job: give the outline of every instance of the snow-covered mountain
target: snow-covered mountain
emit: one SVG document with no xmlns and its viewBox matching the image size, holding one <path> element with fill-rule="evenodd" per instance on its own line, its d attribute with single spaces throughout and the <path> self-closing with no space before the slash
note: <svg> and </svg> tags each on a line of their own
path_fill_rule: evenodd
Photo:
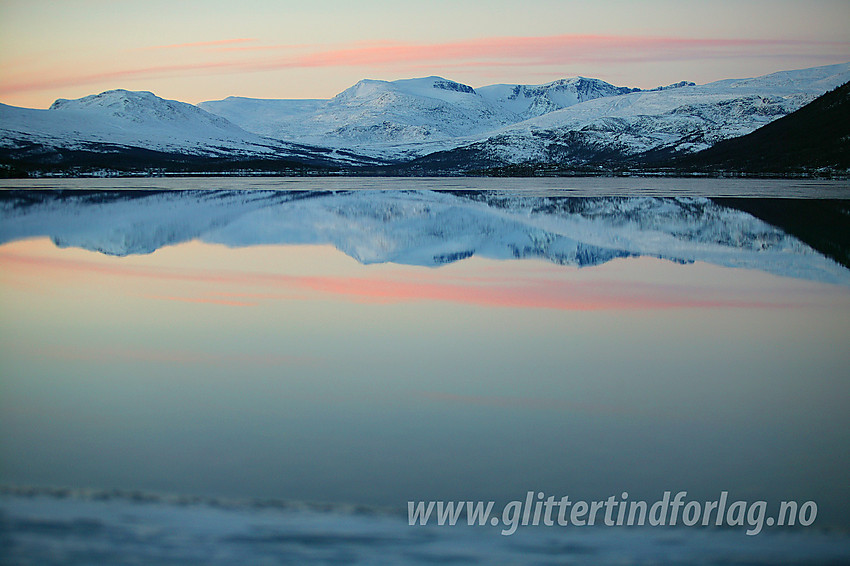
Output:
<svg viewBox="0 0 850 566">
<path fill-rule="evenodd" d="M 117 153 L 131 149 L 139 149 L 168 154 L 234 158 L 259 157 L 278 159 L 297 158 L 323 159 L 327 151 L 320 148 L 311 148 L 265 137 L 245 130 L 227 120 L 187 103 L 162 99 L 149 92 L 114 90 L 74 100 L 58 99 L 47 111 L 0 105 L 0 148 L 26 153 L 58 151 L 86 151 Z"/>
<path fill-rule="evenodd" d="M 362 80 L 329 100 L 268 100 L 233 98 L 199 103 L 199 107 L 229 120 L 250 131 L 277 138 L 330 147 L 356 148 L 362 153 L 394 159 L 414 157 L 457 146 L 459 140 L 486 133 L 531 117 L 604 96 L 615 96 L 637 90 L 613 85 L 600 80 L 580 77 L 565 79 L 542 85 L 494 85 L 477 89 L 439 77 L 431 77 L 390 81 Z"/>
<path fill-rule="evenodd" d="M 649 90 L 620 87 L 595 79 L 577 77 L 540 85 L 495 85 L 473 88 L 437 77 L 396 81 L 362 81 L 328 101 L 293 101 L 230 99 L 200 103 L 200 107 L 231 120 L 246 129 L 277 138 L 330 147 L 343 147 L 370 155 L 402 160 L 437 153 L 437 162 L 494 166 L 516 163 L 556 163 L 569 165 L 608 159 L 618 160 L 651 151 L 692 152 L 709 147 L 720 140 L 747 134 L 773 120 L 793 112 L 823 93 L 850 80 L 850 63 L 778 73 L 752 79 L 726 80 L 699 86 L 685 81 Z M 458 150 L 452 157 L 438 152 Z"/>
<path fill-rule="evenodd" d="M 615 86 L 597 79 L 577 77 L 539 85 L 494 85 L 475 88 L 439 77 L 387 81 L 363 80 L 328 100 L 264 100 L 233 97 L 194 105 L 159 98 L 149 92 L 109 91 L 75 100 L 57 100 L 49 110 L 36 110 L 0 105 L 0 165 L 59 163 L 66 167 L 81 161 L 111 165 L 131 157 L 141 165 L 165 161 L 184 170 L 205 159 L 270 163 L 290 161 L 311 165 L 338 167 L 393 164 L 405 175 L 464 171 L 515 164 L 546 164 L 566 168 L 591 164 L 659 161 L 679 153 L 696 152 L 728 138 L 744 135 L 800 108 L 822 94 L 850 80 L 850 63 L 699 85 L 683 82 L 650 90 Z"/>
<path fill-rule="evenodd" d="M 362 80 L 327 101 L 296 101 L 243 99 L 203 102 L 199 106 L 207 111 L 224 117 L 246 128 L 277 138 L 330 147 L 345 148 L 355 147 L 371 155 L 395 158 L 402 158 L 421 155 L 453 145 L 452 140 L 472 134 L 480 134 L 518 121 L 518 117 L 510 111 L 480 95 L 471 87 L 438 77 L 390 81 Z"/>
<path fill-rule="evenodd" d="M 707 148 L 719 141 L 747 134 L 772 121 L 793 112 L 828 91 L 850 81 L 850 63 L 795 71 L 782 72 L 751 79 L 721 81 L 699 86 L 689 85 L 596 98 L 517 123 L 489 133 L 487 139 L 459 145 L 455 161 L 474 162 L 480 167 L 519 163 L 557 163 L 563 165 L 575 165 L 596 161 L 618 161 L 649 152 L 669 153 L 694 152 Z M 452 155 L 443 154 L 440 159 L 451 163 Z"/>
<path fill-rule="evenodd" d="M 800 241 L 746 213 L 718 205 L 705 198 L 600 198 L 536 197 L 507 192 L 368 191 L 331 192 L 257 191 L 172 191 L 152 193 L 58 194 L 6 193 L 0 203 L 0 243 L 26 238 L 50 236 L 59 247 L 78 247 L 112 255 L 147 254 L 159 248 L 194 239 L 236 247 L 272 244 L 330 244 L 364 264 L 392 262 L 433 267 L 475 256 L 502 259 L 535 258 L 572 266 L 593 266 L 621 257 L 649 256 L 679 262 L 703 261 L 723 266 L 751 268 L 781 275 L 850 285 L 850 271 L 818 253 Z"/>
<path fill-rule="evenodd" d="M 527 119 L 598 98 L 621 95 L 641 90 L 635 88 L 617 87 L 601 80 L 582 77 L 567 78 L 541 85 L 500 84 L 481 87 L 476 90 L 482 97 L 511 112 L 521 119 Z"/>
<path fill-rule="evenodd" d="M 299 128 L 301 120 L 318 112 L 320 108 L 327 104 L 327 100 L 300 99 L 260 99 L 231 96 L 223 100 L 199 103 L 198 107 L 208 112 L 222 117 L 250 132 L 272 137 L 285 137 L 283 133 L 290 129 Z"/>
</svg>

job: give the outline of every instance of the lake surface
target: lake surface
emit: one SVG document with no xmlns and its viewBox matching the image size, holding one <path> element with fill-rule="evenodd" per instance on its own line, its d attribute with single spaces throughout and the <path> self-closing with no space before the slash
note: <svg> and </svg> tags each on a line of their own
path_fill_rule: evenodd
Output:
<svg viewBox="0 0 850 566">
<path fill-rule="evenodd" d="M 850 180 L 729 178 L 725 179 L 634 177 L 510 178 L 457 177 L 453 178 L 370 178 L 334 177 L 312 178 L 264 177 L 199 177 L 190 177 L 70 179 L 54 178 L 1 180 L 3 189 L 121 190 L 207 190 L 216 189 L 239 190 L 436 190 L 440 191 L 463 190 L 495 190 L 528 195 L 593 197 L 608 196 L 651 196 L 664 197 L 679 196 L 702 197 L 755 197 L 837 199 L 850 199 Z"/>
<path fill-rule="evenodd" d="M 6 180 L 0 199 L 0 473 L 0 549 L 10 563 L 121 563 L 130 557 L 145 563 L 226 563 L 245 557 L 255 562 L 426 563 L 433 561 L 531 563 L 836 563 L 849 558 L 850 382 L 850 273 L 846 257 L 850 188 L 842 182 L 642 179 L 512 180 L 485 179 L 178 179 Z M 628 492 L 630 500 L 658 501 L 664 492 L 688 491 L 688 500 L 711 501 L 727 490 L 731 500 L 766 501 L 770 516 L 781 501 L 817 502 L 817 519 L 810 527 L 774 528 L 749 537 L 741 527 L 521 527 L 509 537 L 492 527 L 408 526 L 407 501 L 496 501 L 497 508 L 532 491 L 590 501 Z"/>
</svg>

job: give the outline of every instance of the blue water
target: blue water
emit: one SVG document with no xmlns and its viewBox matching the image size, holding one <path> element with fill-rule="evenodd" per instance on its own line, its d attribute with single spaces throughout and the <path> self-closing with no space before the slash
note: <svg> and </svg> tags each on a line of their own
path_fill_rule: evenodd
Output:
<svg viewBox="0 0 850 566">
<path fill-rule="evenodd" d="M 850 561 L 848 468 L 850 464 L 849 384 L 850 270 L 840 263 L 840 232 L 810 245 L 784 229 L 705 197 L 849 198 L 847 182 L 672 179 L 169 179 L 5 180 L 2 187 L 33 192 L 3 193 L 0 209 L 0 487 L 0 563 L 7 564 L 564 564 L 838 564 Z M 654 501 L 666 490 L 685 490 L 696 500 L 714 499 L 723 489 L 742 501 L 817 501 L 818 518 L 811 527 L 769 528 L 751 537 L 740 527 L 521 527 L 509 537 L 493 526 L 408 526 L 408 500 L 515 500 L 531 490 L 595 501 L 627 490 L 634 500 Z"/>
</svg>

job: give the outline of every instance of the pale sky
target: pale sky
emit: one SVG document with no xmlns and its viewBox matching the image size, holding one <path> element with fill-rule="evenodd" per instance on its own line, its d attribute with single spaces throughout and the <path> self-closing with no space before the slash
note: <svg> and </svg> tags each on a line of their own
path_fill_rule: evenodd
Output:
<svg viewBox="0 0 850 566">
<path fill-rule="evenodd" d="M 356 1 L 188 0 L 0 0 L 0 103 L 45 109 L 57 98 L 76 98 L 110 89 L 149 90 L 162 97 L 193 103 L 232 95 L 263 98 L 329 98 L 363 78 L 388 80 L 437 75 L 476 87 L 496 83 L 538 84 L 578 75 L 603 79 L 616 85 L 649 88 L 688 79 L 698 83 L 850 61 L 850 0 L 649 0 L 645 1 L 463 0 L 360 0 Z"/>
</svg>

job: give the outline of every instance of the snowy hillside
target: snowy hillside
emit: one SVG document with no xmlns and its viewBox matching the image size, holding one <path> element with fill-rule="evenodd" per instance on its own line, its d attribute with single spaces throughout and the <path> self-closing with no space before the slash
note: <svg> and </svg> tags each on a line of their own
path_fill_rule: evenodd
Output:
<svg viewBox="0 0 850 566">
<path fill-rule="evenodd" d="M 71 148 L 92 142 L 132 146 L 165 151 L 179 150 L 194 153 L 220 153 L 224 148 L 272 152 L 273 142 L 247 132 L 226 120 L 185 103 L 161 99 L 151 93 L 114 90 L 76 100 L 59 99 L 47 110 L 34 110 L 4 106 L 0 110 L 4 144 L 21 134 L 42 143 Z"/>
<path fill-rule="evenodd" d="M 576 77 L 564 79 L 541 85 L 523 85 L 503 84 L 481 87 L 476 90 L 480 95 L 522 119 L 526 119 L 538 116 L 596 98 L 621 95 L 641 90 L 627 87 L 618 87 L 597 79 Z"/>
<path fill-rule="evenodd" d="M 297 128 L 305 116 L 309 116 L 317 112 L 322 106 L 326 105 L 327 100 L 269 99 L 260 99 L 231 96 L 223 100 L 199 103 L 198 107 L 212 114 L 220 116 L 250 132 L 273 137 L 284 137 L 283 132 Z"/>
<path fill-rule="evenodd" d="M 488 132 L 544 113 L 603 96 L 614 96 L 636 90 L 611 85 L 603 81 L 578 77 L 541 85 L 496 85 L 477 89 L 439 77 L 431 77 L 391 81 L 362 80 L 329 100 L 267 100 L 231 98 L 200 103 L 199 107 L 225 118 L 250 131 L 281 139 L 330 147 L 356 148 L 359 152 L 389 158 L 409 158 L 457 146 L 460 139 Z"/>
<path fill-rule="evenodd" d="M 782 72 L 751 79 L 721 81 L 704 85 L 643 91 L 590 100 L 506 127 L 491 133 L 486 140 L 466 145 L 492 163 L 552 162 L 576 164 L 601 158 L 621 158 L 651 151 L 694 152 L 709 147 L 718 141 L 746 134 L 805 105 L 824 93 L 850 80 L 850 63 L 797 71 Z"/>
<path fill-rule="evenodd" d="M 265 157 L 270 158 L 305 157 L 315 153 L 318 158 L 325 151 L 302 147 L 248 132 L 227 120 L 189 104 L 160 98 L 149 92 L 114 90 L 74 100 L 59 99 L 47 110 L 29 109 L 0 105 L 0 147 L 10 150 L 27 150 L 35 145 L 39 151 L 60 150 L 82 150 L 114 153 L 131 148 L 160 152 L 213 157 Z"/>
<path fill-rule="evenodd" d="M 743 212 L 700 198 L 556 198 L 524 196 L 506 192 L 465 192 L 462 196 L 432 191 L 362 191 L 340 192 L 256 191 L 181 191 L 147 194 L 63 195 L 7 196 L 0 204 L 0 243 L 26 238 L 49 236 L 60 247 L 78 247 L 112 255 L 147 254 L 159 248 L 195 239 L 235 247 L 274 244 L 330 244 L 363 264 L 391 263 L 436 266 L 476 256 L 500 259 L 540 259 L 564 265 L 595 266 L 616 258 L 646 256 L 681 262 L 703 261 L 724 266 L 758 269 L 779 275 L 850 284 L 850 272 L 795 238 Z"/>
<path fill-rule="evenodd" d="M 353 148 L 371 155 L 398 158 L 410 157 L 453 146 L 452 139 L 485 132 L 519 121 L 517 116 L 476 93 L 471 87 L 437 77 L 392 81 L 362 80 L 327 101 L 238 100 L 230 99 L 200 103 L 199 107 L 231 120 L 245 128 L 278 138 L 327 147 Z"/>
<path fill-rule="evenodd" d="M 290 160 L 311 166 L 345 168 L 352 166 L 393 164 L 399 174 L 454 173 L 514 164 L 549 164 L 565 168 L 590 164 L 622 164 L 634 159 L 641 163 L 660 162 L 676 154 L 696 152 L 728 138 L 745 135 L 770 122 L 795 111 L 822 94 L 850 80 L 850 63 L 698 85 L 682 82 L 649 90 L 620 87 L 595 79 L 576 77 L 539 85 L 494 85 L 475 88 L 436 76 L 392 81 L 362 80 L 329 100 L 265 100 L 235 97 L 193 105 L 159 98 L 151 93 L 114 90 L 76 100 L 57 100 L 49 110 L 36 110 L 0 105 L 0 163 L 5 167 L 59 163 L 70 168 L 82 160 L 93 166 L 113 167 L 129 157 L 142 168 L 164 162 L 183 171 L 210 158 L 237 161 L 259 160 L 264 164 Z"/>
<path fill-rule="evenodd" d="M 618 87 L 597 79 L 576 77 L 539 85 L 502 84 L 473 88 L 438 77 L 392 81 L 363 80 L 328 101 L 300 101 L 233 99 L 200 103 L 200 107 L 224 117 L 250 131 L 277 138 L 330 147 L 343 147 L 370 155 L 400 160 L 463 147 L 458 162 L 469 161 L 469 152 L 475 153 L 475 160 L 488 165 L 533 162 L 581 163 L 601 159 L 618 159 L 650 151 L 695 152 L 719 141 L 748 133 L 773 120 L 793 112 L 820 95 L 850 79 L 850 63 L 774 74 L 750 79 L 726 80 L 699 86 L 685 81 L 649 90 Z"/>
</svg>

